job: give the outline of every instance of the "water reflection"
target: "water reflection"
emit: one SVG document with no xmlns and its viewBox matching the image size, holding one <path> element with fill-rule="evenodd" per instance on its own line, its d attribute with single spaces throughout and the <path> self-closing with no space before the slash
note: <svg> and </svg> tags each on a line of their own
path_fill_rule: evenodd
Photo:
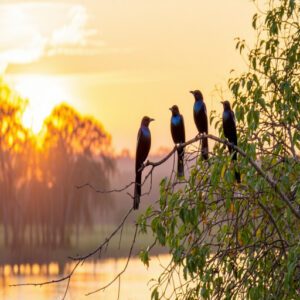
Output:
<svg viewBox="0 0 300 300">
<path fill-rule="evenodd" d="M 57 284 L 53 284 L 40 287 L 25 286 L 19 287 L 9 287 L 9 285 L 31 282 L 36 283 L 55 279 L 59 276 L 62 266 L 57 263 L 52 263 L 41 265 L 36 264 L 6 265 L 0 267 L 1 282 L 0 283 L 0 300 L 7 300 L 28 299 L 32 300 L 61 299 L 66 287 L 66 282 Z M 112 286 L 106 289 L 105 292 L 100 292 L 87 298 L 85 294 L 99 288 L 107 283 L 114 278 L 117 273 L 121 271 L 126 263 L 126 259 L 119 258 L 117 259 L 107 259 L 95 262 L 87 262 L 82 266 L 77 269 L 76 273 L 72 279 L 66 299 L 69 300 L 76 300 L 87 299 L 91 300 L 98 299 L 117 299 L 118 289 L 118 284 L 117 282 Z M 153 278 L 157 278 L 162 270 L 160 264 L 166 265 L 170 258 L 168 255 L 159 255 L 159 262 L 157 258 L 152 258 L 149 270 L 144 266 L 139 259 L 133 258 L 130 263 L 127 270 L 121 280 L 121 294 L 120 299 L 130 300 L 137 299 L 150 299 L 149 280 Z M 73 264 L 67 264 L 63 267 L 65 273 L 69 271 Z"/>
</svg>

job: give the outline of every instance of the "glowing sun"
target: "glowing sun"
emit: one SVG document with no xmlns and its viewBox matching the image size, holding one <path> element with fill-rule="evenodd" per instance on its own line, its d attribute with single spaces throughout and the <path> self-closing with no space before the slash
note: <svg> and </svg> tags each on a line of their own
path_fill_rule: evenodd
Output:
<svg viewBox="0 0 300 300">
<path fill-rule="evenodd" d="M 29 75 L 22 77 L 21 76 L 18 80 L 15 87 L 21 96 L 28 99 L 29 103 L 23 115 L 22 120 L 23 125 L 27 128 L 31 129 L 35 134 L 39 133 L 42 128 L 44 120 L 51 112 L 54 107 L 58 104 L 67 100 L 69 97 L 68 93 L 64 86 L 62 82 L 57 79 L 50 76 L 38 75 Z"/>
</svg>

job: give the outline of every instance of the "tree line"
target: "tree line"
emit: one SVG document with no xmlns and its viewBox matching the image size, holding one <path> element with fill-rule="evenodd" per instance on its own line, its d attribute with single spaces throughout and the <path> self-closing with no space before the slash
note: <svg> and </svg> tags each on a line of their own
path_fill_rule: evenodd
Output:
<svg viewBox="0 0 300 300">
<path fill-rule="evenodd" d="M 93 118 L 80 115 L 76 110 L 65 104 L 56 106 L 44 122 L 42 130 L 38 136 L 32 134 L 30 130 L 24 127 L 21 120 L 27 103 L 1 79 L 0 84 L 0 221 L 4 246 L 35 245 L 54 246 L 62 246 L 70 243 L 70 232 L 76 233 L 77 237 L 81 226 L 91 226 L 96 215 L 99 219 L 113 204 L 109 195 L 96 195 L 88 190 L 77 190 L 76 185 L 88 182 L 105 189 L 109 187 L 109 177 L 114 170 L 114 161 L 111 155 L 111 136 L 107 133 L 102 124 Z"/>
</svg>

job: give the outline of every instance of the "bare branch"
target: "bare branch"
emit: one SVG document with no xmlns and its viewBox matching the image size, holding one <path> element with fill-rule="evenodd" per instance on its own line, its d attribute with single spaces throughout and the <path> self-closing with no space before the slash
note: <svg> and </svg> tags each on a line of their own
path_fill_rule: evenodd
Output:
<svg viewBox="0 0 300 300">
<path fill-rule="evenodd" d="M 138 230 L 138 226 L 136 223 L 135 227 L 136 226 L 134 235 L 129 252 L 126 263 L 124 267 L 121 272 L 119 272 L 117 276 L 113 277 L 115 278 L 109 282 L 109 283 L 102 287 L 92 292 L 86 294 L 86 296 L 88 296 L 104 290 L 108 287 L 112 285 L 117 279 L 119 279 L 126 270 L 128 266 L 132 253 L 136 239 Z"/>
<path fill-rule="evenodd" d="M 77 261 L 83 261 L 87 259 L 103 249 L 118 232 L 121 228 L 122 229 L 126 220 L 133 210 L 133 208 L 130 208 L 130 209 L 116 229 L 111 233 L 109 237 L 105 239 L 106 240 L 95 249 L 89 253 L 83 256 L 79 256 L 73 257 L 69 256 L 70 259 Z"/>
<path fill-rule="evenodd" d="M 118 189 L 106 190 L 102 190 L 98 189 L 91 184 L 90 183 L 86 183 L 81 185 L 76 186 L 77 189 L 81 189 L 85 187 L 88 187 L 92 189 L 97 193 L 102 193 L 104 194 L 109 193 L 120 192 L 124 191 L 130 187 L 131 186 L 135 184 L 135 182 L 133 181 L 123 187 Z"/>
</svg>

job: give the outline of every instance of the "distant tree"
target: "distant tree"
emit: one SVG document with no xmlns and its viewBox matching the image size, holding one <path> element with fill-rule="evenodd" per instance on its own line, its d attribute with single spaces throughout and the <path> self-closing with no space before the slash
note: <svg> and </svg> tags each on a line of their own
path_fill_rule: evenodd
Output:
<svg viewBox="0 0 300 300">
<path fill-rule="evenodd" d="M 105 188 L 109 186 L 109 176 L 114 169 L 114 164 L 111 155 L 112 151 L 111 146 L 111 137 L 104 129 L 101 123 L 90 117 L 83 117 L 71 107 L 65 104 L 56 107 L 45 121 L 44 130 L 44 143 L 47 166 L 49 171 L 48 175 L 52 188 L 52 193 L 60 199 L 52 208 L 50 224 L 53 224 L 55 235 L 60 237 L 60 243 L 63 244 L 67 241 L 66 236 L 67 225 L 75 224 L 77 234 L 79 231 L 79 226 L 85 219 L 87 224 L 91 224 L 94 217 L 94 212 L 95 202 L 92 206 L 90 202 L 93 194 L 91 190 L 79 191 L 75 186 L 88 183 Z M 111 197 L 106 196 L 106 201 L 101 201 L 101 210 L 104 211 L 107 207 L 111 207 Z M 97 201 L 101 200 L 101 195 L 99 196 Z"/>
<path fill-rule="evenodd" d="M 98 121 L 91 117 L 83 117 L 73 108 L 66 104 L 61 104 L 53 109 L 52 113 L 49 115 L 44 124 L 45 134 L 44 138 L 46 147 L 55 145 L 57 147 L 61 147 L 62 142 L 68 153 L 84 153 L 90 155 L 98 155 L 107 156 L 111 154 L 111 136 L 105 130 L 102 124 Z"/>
<path fill-rule="evenodd" d="M 233 96 L 233 105 L 238 126 L 239 169 L 242 175 L 242 185 L 236 185 L 231 159 L 222 141 L 216 143 L 209 163 L 200 161 L 190 170 L 190 176 L 185 185 L 179 185 L 175 178 L 165 179 L 161 182 L 159 208 L 149 207 L 138 221 L 141 232 L 151 231 L 154 235 L 155 241 L 153 245 L 141 251 L 140 256 L 143 262 L 148 266 L 152 247 L 156 243 L 166 246 L 171 254 L 171 261 L 159 278 L 153 284 L 152 299 L 300 299 L 300 165 L 299 161 L 300 137 L 300 1 L 286 0 L 269 0 L 267 4 L 254 15 L 252 24 L 257 36 L 256 45 L 252 49 L 247 47 L 245 41 L 238 39 L 236 48 L 247 58 L 248 70 L 239 76 L 229 79 L 229 87 Z M 212 112 L 210 121 L 219 129 L 222 136 L 221 119 Z M 258 6 L 262 1 L 254 1 Z"/>
<path fill-rule="evenodd" d="M 22 221 L 15 213 L 15 211 L 20 209 L 20 196 L 17 192 L 21 180 L 26 174 L 27 169 L 24 165 L 24 154 L 27 152 L 31 142 L 29 138 L 28 131 L 22 126 L 21 117 L 26 106 L 26 102 L 7 86 L 5 82 L 0 77 L 0 208 L 1 221 L 4 229 L 4 242 L 7 246 L 12 232 L 13 243 L 16 243 L 20 233 L 20 225 Z"/>
</svg>

